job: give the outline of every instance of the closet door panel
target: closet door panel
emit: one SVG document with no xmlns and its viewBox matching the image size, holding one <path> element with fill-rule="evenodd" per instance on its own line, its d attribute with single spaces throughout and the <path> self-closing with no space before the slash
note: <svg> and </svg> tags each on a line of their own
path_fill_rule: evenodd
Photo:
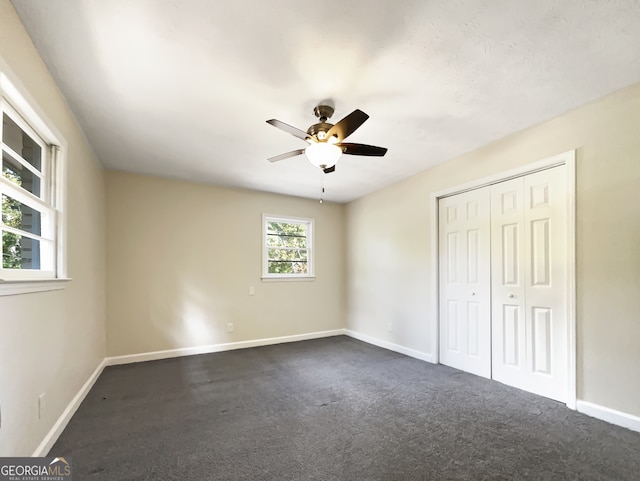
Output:
<svg viewBox="0 0 640 481">
<path fill-rule="evenodd" d="M 566 383 L 568 362 L 567 353 L 568 340 L 566 276 L 566 257 L 567 248 L 566 239 L 567 205 L 565 175 L 565 167 L 561 166 L 525 176 L 525 248 L 528 267 L 525 280 L 527 310 L 526 319 L 528 329 L 527 350 L 527 390 L 561 401 L 566 401 Z"/>
<path fill-rule="evenodd" d="M 491 238 L 492 278 L 492 378 L 501 382 L 512 385 L 516 385 L 526 369 L 525 279 L 524 204 L 524 178 L 517 178 L 491 186 Z"/>
<path fill-rule="evenodd" d="M 566 399 L 567 354 L 566 285 L 566 208 L 565 168 L 561 166 L 494 185 L 491 189 L 492 299 L 492 370 L 494 379 L 525 390 L 561 401 Z"/>
<path fill-rule="evenodd" d="M 483 188 L 439 200 L 440 330 L 440 359 L 442 364 L 486 377 L 491 377 L 490 298 L 490 226 L 489 189 Z"/>
</svg>

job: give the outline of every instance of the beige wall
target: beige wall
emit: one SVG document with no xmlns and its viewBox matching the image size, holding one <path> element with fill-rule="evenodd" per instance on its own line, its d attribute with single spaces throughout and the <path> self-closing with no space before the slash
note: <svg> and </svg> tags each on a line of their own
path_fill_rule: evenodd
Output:
<svg viewBox="0 0 640 481">
<path fill-rule="evenodd" d="M 69 403 L 105 356 L 105 194 L 103 172 L 71 114 L 65 102 L 8 0 L 0 0 L 0 56 L 68 142 L 68 190 L 67 194 L 68 250 L 68 273 L 73 279 L 65 290 L 4 297 L 0 297 L 0 408 L 2 412 L 2 425 L 0 429 L 0 456 L 31 455 Z M 38 420 L 37 399 L 41 393 L 47 393 L 42 420 Z"/>
<path fill-rule="evenodd" d="M 308 333 L 342 328 L 345 324 L 344 302 L 344 206 L 272 194 L 208 186 L 119 172 L 109 171 L 107 175 L 108 219 L 107 227 L 108 289 L 108 354 L 112 356 Z M 263 213 L 315 218 L 316 281 L 261 282 L 261 222 Z M 227 322 L 234 322 L 235 332 L 226 333 Z M 255 296 L 248 296 L 249 286 L 255 287 Z"/>
<path fill-rule="evenodd" d="M 538 126 L 506 138 L 349 204 L 347 210 L 348 327 L 353 330 L 430 354 L 431 292 L 436 287 L 431 284 L 431 239 L 430 197 L 432 193 L 572 149 L 577 149 L 577 302 L 578 398 L 635 415 L 640 415 L 640 388 L 637 371 L 640 362 L 640 221 L 640 85 L 636 85 Z M 392 322 L 392 332 L 387 332 L 387 322 Z M 428 157 L 428 152 L 415 154 Z"/>
</svg>

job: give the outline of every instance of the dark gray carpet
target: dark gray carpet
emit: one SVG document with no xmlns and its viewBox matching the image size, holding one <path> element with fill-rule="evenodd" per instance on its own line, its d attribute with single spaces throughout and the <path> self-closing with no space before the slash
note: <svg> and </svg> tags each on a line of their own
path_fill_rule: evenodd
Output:
<svg viewBox="0 0 640 481">
<path fill-rule="evenodd" d="M 571 411 L 559 403 L 442 366 L 436 366 L 345 337 L 324 339 L 106 368 L 49 455 L 73 457 L 75 480 L 183 480 L 314 480 L 323 481 L 390 480 L 640 480 L 640 434 Z"/>
</svg>

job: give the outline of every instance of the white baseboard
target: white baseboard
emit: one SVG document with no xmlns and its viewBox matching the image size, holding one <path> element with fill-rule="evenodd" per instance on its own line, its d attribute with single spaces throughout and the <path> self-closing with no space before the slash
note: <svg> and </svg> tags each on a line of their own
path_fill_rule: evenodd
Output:
<svg viewBox="0 0 640 481">
<path fill-rule="evenodd" d="M 38 457 L 46 456 L 61 434 L 79 407 L 82 402 L 97 380 L 106 365 L 106 359 L 103 359 L 79 391 L 74 397 L 60 416 L 54 425 L 31 456 Z"/>
<path fill-rule="evenodd" d="M 433 363 L 433 355 L 419 351 L 396 344 L 347 329 L 346 329 L 344 334 L 367 343 L 409 356 L 418 359 L 428 362 Z"/>
<path fill-rule="evenodd" d="M 270 338 L 200 346 L 142 353 L 110 357 L 106 358 L 106 365 L 109 366 L 156 360 L 186 356 L 219 352 L 247 348 L 300 341 L 342 335 L 346 334 L 346 329 L 338 329 L 334 330 L 324 331 L 303 334 Z"/>
<path fill-rule="evenodd" d="M 640 417 L 581 400 L 577 400 L 576 405 L 578 411 L 589 416 L 635 431 L 640 432 Z"/>
<path fill-rule="evenodd" d="M 104 358 L 63 412 L 54 425 L 31 456 L 36 457 L 46 456 L 55 443 L 106 366 L 116 365 L 169 358 L 184 356 L 217 352 L 291 342 L 336 336 L 346 334 L 346 329 L 335 329 L 337 330 L 324 331 L 295 335 L 229 343 L 160 351 Z"/>
<path fill-rule="evenodd" d="M 46 456 L 55 443 L 106 366 L 116 365 L 162 359 L 232 350 L 336 336 L 341 335 L 346 335 L 364 342 L 428 362 L 433 363 L 432 355 L 347 329 L 334 330 L 271 338 L 177 349 L 152 352 L 105 358 L 97 367 L 60 416 L 54 425 L 31 456 L 36 457 Z M 640 432 L 640 417 L 584 401 L 578 399 L 576 406 L 578 411 L 585 414 L 607 422 Z"/>
</svg>

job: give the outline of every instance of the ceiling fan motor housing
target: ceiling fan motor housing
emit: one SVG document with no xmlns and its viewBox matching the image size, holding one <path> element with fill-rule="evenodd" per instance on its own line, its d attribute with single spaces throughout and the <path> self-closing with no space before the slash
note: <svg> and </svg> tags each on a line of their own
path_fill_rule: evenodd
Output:
<svg viewBox="0 0 640 481">
<path fill-rule="evenodd" d="M 334 111 L 333 107 L 329 105 L 317 105 L 314 109 L 314 115 L 321 121 L 318 123 L 313 125 L 307 130 L 307 134 L 313 137 L 319 141 L 326 141 L 326 136 L 322 134 L 328 132 L 334 125 L 326 122 L 333 115 Z"/>
<path fill-rule="evenodd" d="M 326 140 L 324 135 L 320 133 L 325 133 L 329 131 L 334 125 L 326 122 L 321 122 L 316 124 L 311 125 L 307 131 L 307 134 L 315 138 L 320 141 Z"/>
</svg>

